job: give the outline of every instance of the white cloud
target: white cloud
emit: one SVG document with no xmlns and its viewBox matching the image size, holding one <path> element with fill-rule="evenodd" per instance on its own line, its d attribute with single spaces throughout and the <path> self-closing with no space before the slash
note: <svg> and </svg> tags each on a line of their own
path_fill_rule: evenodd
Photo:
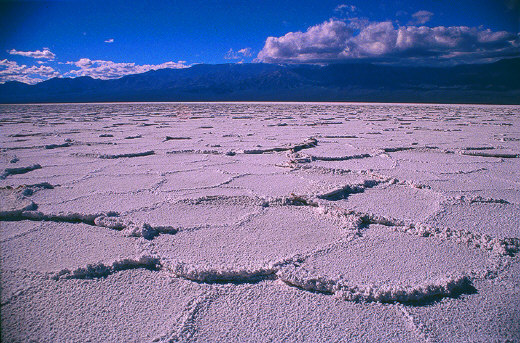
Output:
<svg viewBox="0 0 520 343">
<path fill-rule="evenodd" d="M 110 61 L 98 60 L 91 60 L 86 57 L 74 62 L 58 63 L 61 64 L 67 64 L 80 69 L 74 69 L 66 73 L 62 74 L 49 66 L 43 65 L 34 66 L 20 65 L 13 61 L 4 60 L 0 60 L 0 83 L 4 83 L 8 81 L 18 81 L 30 84 L 34 84 L 48 79 L 54 77 L 69 77 L 88 76 L 100 79 L 109 79 L 118 78 L 126 75 L 142 73 L 147 71 L 168 68 L 178 69 L 188 67 L 186 61 L 170 62 L 154 65 L 149 64 L 141 65 L 133 63 L 118 63 Z"/>
<path fill-rule="evenodd" d="M 238 53 L 245 57 L 250 57 L 252 56 L 252 52 L 251 48 L 247 47 L 248 48 L 245 48 L 238 50 Z"/>
<path fill-rule="evenodd" d="M 336 60 L 344 50 L 348 41 L 352 36 L 353 31 L 345 22 L 337 20 L 331 20 L 311 27 L 305 32 L 290 32 L 283 36 L 278 38 L 274 37 L 268 37 L 264 46 L 258 55 L 258 60 L 266 62 L 308 62 L 328 60 Z"/>
<path fill-rule="evenodd" d="M 185 61 L 172 62 L 172 61 L 154 65 L 144 64 L 146 65 L 140 65 L 133 63 L 120 63 L 102 60 L 91 60 L 87 58 L 82 58 L 75 62 L 67 62 L 67 64 L 73 65 L 81 69 L 68 71 L 64 76 L 76 77 L 81 76 L 88 76 L 99 79 L 112 79 L 121 77 L 126 75 L 142 73 L 152 70 L 165 69 L 163 68 L 179 69 L 188 67 Z"/>
<path fill-rule="evenodd" d="M 51 52 L 48 48 L 43 48 L 43 51 L 38 50 L 34 51 L 18 51 L 14 49 L 9 50 L 8 53 L 12 55 L 19 55 L 32 58 L 39 59 L 47 59 L 52 60 L 55 58 L 55 54 Z"/>
<path fill-rule="evenodd" d="M 111 38 L 104 41 L 106 43 L 112 43 L 115 41 L 113 40 L 115 39 Z"/>
<path fill-rule="evenodd" d="M 42 65 L 38 66 L 34 66 L 20 65 L 13 61 L 9 61 L 6 59 L 0 61 L 0 83 L 4 83 L 8 81 L 17 81 L 26 83 L 33 84 L 46 80 L 50 78 L 59 76 L 59 73 L 51 67 Z"/>
<path fill-rule="evenodd" d="M 226 53 L 224 56 L 224 59 L 239 59 L 240 57 L 237 52 L 235 52 L 231 47 Z"/>
<path fill-rule="evenodd" d="M 272 63 L 327 63 L 359 59 L 376 60 L 391 62 L 461 62 L 474 62 L 488 58 L 496 58 L 510 56 L 520 56 L 520 35 L 502 31 L 492 31 L 488 29 L 459 26 L 448 27 L 402 26 L 396 27 L 391 21 L 381 22 L 365 22 L 358 20 L 349 21 L 335 20 L 330 20 L 321 24 L 310 27 L 304 32 L 290 32 L 281 37 L 268 37 L 263 48 L 258 54 L 257 61 Z"/>
<path fill-rule="evenodd" d="M 342 14 L 351 13 L 355 12 L 357 9 L 357 7 L 353 5 L 343 4 L 341 4 L 335 7 L 334 11 Z"/>
<path fill-rule="evenodd" d="M 422 25 L 430 21 L 432 17 L 434 14 L 431 12 L 424 10 L 422 10 L 412 14 L 412 21 L 409 22 L 410 25 Z"/>
<path fill-rule="evenodd" d="M 230 48 L 224 56 L 224 58 L 230 60 L 237 59 L 241 59 L 245 57 L 251 57 L 252 55 L 252 49 L 248 47 L 235 51 L 231 48 Z"/>
<path fill-rule="evenodd" d="M 92 66 L 93 63 L 94 62 L 87 58 L 81 58 L 81 59 L 75 62 L 67 62 L 67 64 L 71 64 L 81 68 L 87 68 L 91 66 Z"/>
</svg>

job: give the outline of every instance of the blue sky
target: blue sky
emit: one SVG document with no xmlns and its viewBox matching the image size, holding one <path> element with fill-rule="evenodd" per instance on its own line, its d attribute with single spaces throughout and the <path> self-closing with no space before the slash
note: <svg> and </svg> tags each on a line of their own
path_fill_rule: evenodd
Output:
<svg viewBox="0 0 520 343">
<path fill-rule="evenodd" d="M 236 63 L 247 62 L 282 63 L 334 63 L 358 61 L 400 64 L 447 64 L 485 62 L 520 55 L 520 9 L 518 0 L 498 0 L 416 1 L 412 0 L 380 1 L 284 0 L 158 1 L 133 0 L 119 1 L 106 0 L 72 1 L 0 1 L 0 82 L 12 80 L 33 83 L 53 77 L 91 76 L 98 78 L 114 78 L 158 68 L 180 68 L 199 63 Z"/>
</svg>

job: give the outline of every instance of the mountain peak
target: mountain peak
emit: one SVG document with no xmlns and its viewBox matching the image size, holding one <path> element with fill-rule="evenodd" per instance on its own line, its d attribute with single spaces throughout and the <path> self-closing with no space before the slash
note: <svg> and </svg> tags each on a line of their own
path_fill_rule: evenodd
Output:
<svg viewBox="0 0 520 343">
<path fill-rule="evenodd" d="M 242 64 L 198 64 L 188 68 L 152 70 L 141 74 L 128 75 L 118 79 L 102 80 L 85 76 L 74 78 L 54 78 L 31 86 L 14 81 L 0 85 L 0 103 L 25 102 L 84 102 L 107 101 L 246 101 L 250 100 L 279 101 L 370 101 L 403 102 L 520 103 L 520 58 L 503 60 L 491 64 L 465 65 L 442 67 L 402 66 L 350 63 L 323 65 L 273 64 L 258 63 Z"/>
</svg>

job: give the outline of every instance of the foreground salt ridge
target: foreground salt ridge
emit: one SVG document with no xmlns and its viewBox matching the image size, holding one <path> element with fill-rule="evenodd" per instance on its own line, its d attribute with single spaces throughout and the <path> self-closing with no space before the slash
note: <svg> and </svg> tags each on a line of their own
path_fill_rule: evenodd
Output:
<svg viewBox="0 0 520 343">
<path fill-rule="evenodd" d="M 347 279 L 326 277 L 314 274 L 305 275 L 292 273 L 293 269 L 305 262 L 305 258 L 318 250 L 310 250 L 299 256 L 271 262 L 265 265 L 213 267 L 146 253 L 142 257 L 160 262 L 153 268 L 147 268 L 147 263 L 140 263 L 141 257 L 121 259 L 63 272 L 59 283 L 67 283 L 66 279 L 101 278 L 130 269 L 155 269 L 154 273 L 162 273 L 215 286 L 224 283 L 251 284 L 276 280 L 306 291 L 332 294 L 336 297 L 354 302 L 396 302 L 416 304 L 464 293 L 472 293 L 474 281 L 500 275 L 500 270 L 495 274 L 492 266 L 482 272 L 468 269 L 468 275 L 450 275 L 407 286 L 388 284 L 372 284 L 350 283 Z M 321 192 L 297 192 L 280 197 L 266 197 L 261 200 L 264 206 L 308 206 L 321 216 L 336 218 L 342 222 L 345 235 L 341 241 L 355 240 L 363 236 L 368 228 L 382 224 L 392 230 L 438 242 L 446 240 L 487 252 L 496 260 L 511 260 L 518 252 L 518 239 L 499 238 L 467 230 L 438 226 L 399 217 L 394 218 L 369 211 L 353 210 L 336 206 L 335 201 L 346 199 L 374 188 L 395 184 L 430 192 L 429 181 L 416 182 L 414 178 L 387 176 L 384 170 L 367 170 L 358 174 L 365 176 L 362 182 L 338 184 Z M 185 226 L 153 226 L 142 222 L 134 225 L 131 211 L 122 219 L 116 211 L 96 212 L 58 212 L 38 210 L 38 201 L 25 203 L 29 207 L 15 206 L 15 213 L 3 215 L 1 220 L 65 221 L 80 222 L 121 232 L 129 241 L 150 244 L 151 253 L 156 238 L 162 233 L 175 235 L 187 229 L 198 229 Z M 270 147 L 257 149 L 240 149 L 225 147 L 213 150 L 206 149 L 178 149 L 180 155 L 193 153 L 207 156 L 208 161 L 216 158 L 231 159 L 234 154 L 249 150 L 260 152 L 245 155 L 287 155 L 289 161 L 284 164 L 292 170 L 300 170 L 304 173 L 322 170 L 326 173 L 359 173 L 356 169 L 350 170 L 341 166 L 334 168 L 326 168 L 316 162 L 345 162 L 368 159 L 398 152 L 433 151 L 437 148 L 410 146 L 403 144 L 395 144 L 390 147 L 374 149 L 369 153 L 337 155 L 330 157 L 326 154 L 316 154 L 309 150 L 294 152 L 290 150 L 270 151 Z M 443 203 L 486 204 L 517 204 L 517 200 L 498 195 L 464 195 L 459 197 L 450 195 L 443 198 Z M 171 341 L 173 336 L 183 340 L 189 339 L 180 332 L 187 327 L 195 332 L 196 328 L 189 310 L 184 324 L 177 324 L 159 341 Z M 467 156 L 464 151 L 491 151 L 485 147 L 475 146 L 467 148 L 441 149 L 434 154 Z M 97 155 L 83 156 L 73 153 L 68 156 L 103 159 L 101 155 L 121 155 L 120 162 L 137 156 L 136 162 L 147 157 L 128 154 L 108 154 L 103 151 Z M 149 157 L 169 155 L 170 150 L 148 146 L 139 151 L 156 151 Z M 497 150 L 495 156 L 482 156 L 472 155 L 468 158 L 500 160 L 502 151 Z M 217 194 L 220 186 L 236 189 L 232 182 L 211 185 Z M 484 172 L 487 168 L 474 168 L 469 171 L 461 170 L 459 174 Z M 193 304 L 204 304 L 209 298 L 195 296 Z M 224 200 L 222 196 L 214 194 L 212 199 L 216 204 Z M 169 201 L 179 201 L 183 195 L 168 197 Z M 275 144 L 274 147 L 286 147 L 292 144 Z M 208 187 L 194 187 L 193 189 L 210 190 Z M 412 317 L 413 326 L 421 327 Z M 206 201 L 203 196 L 192 199 Z M 28 194 L 22 201 L 31 201 Z M 123 212 L 116 205 L 113 210 Z M 176 329 L 180 330 L 178 335 L 172 334 Z M 239 179 L 243 174 L 231 178 Z M 9 174 L 8 181 L 15 176 Z M 138 137 L 134 134 L 124 137 Z M 313 135 L 319 139 L 321 135 Z"/>
<path fill-rule="evenodd" d="M 153 270 L 164 269 L 176 276 L 193 281 L 207 283 L 253 283 L 267 279 L 279 279 L 290 285 L 307 291 L 331 294 L 348 301 L 362 301 L 416 303 L 444 297 L 452 297 L 462 293 L 467 293 L 473 291 L 470 275 L 447 277 L 430 281 L 423 284 L 405 286 L 379 285 L 363 285 L 349 284 L 348 280 L 322 278 L 311 275 L 306 277 L 292 273 L 295 267 L 305 260 L 305 256 L 297 255 L 263 266 L 246 268 L 228 267 L 223 269 L 194 265 L 184 262 L 178 262 L 151 256 L 143 256 L 135 261 L 127 259 L 114 261 L 112 265 L 99 264 L 91 265 L 71 271 L 63 270 L 51 277 L 55 279 L 76 279 L 105 277 L 113 273 L 134 268 L 144 268 Z M 518 239 L 498 239 L 483 235 L 476 235 L 466 231 L 434 228 L 430 226 L 419 224 L 407 224 L 403 221 L 352 211 L 347 211 L 306 199 L 302 196 L 291 196 L 275 199 L 251 199 L 259 206 L 308 206 L 314 208 L 317 213 L 334 217 L 343 221 L 346 239 L 354 239 L 362 234 L 364 228 L 373 224 L 379 224 L 391 227 L 396 231 L 414 235 L 454 241 L 490 251 L 498 257 L 513 256 L 519 251 L 520 243 Z M 161 233 L 174 234 L 180 230 L 172 227 L 152 227 L 147 224 L 137 225 L 120 219 L 116 213 L 92 214 L 69 213 L 65 214 L 49 214 L 28 210 L 17 212 L 18 220 L 31 220 L 81 222 L 120 231 L 127 237 L 142 237 L 149 240 Z M 341 192 L 359 192 L 374 185 L 370 182 L 341 187 Z M 195 204 L 207 201 L 218 201 L 220 197 L 203 197 L 189 201 Z M 488 270 L 477 275 L 492 275 L 494 271 Z M 329 198 L 330 194 L 327 196 L 319 196 L 314 199 L 318 201 Z M 15 219 L 11 215 L 0 218 L 5 221 Z M 228 197 L 223 201 L 234 201 Z M 237 201 L 244 201 L 243 196 Z M 312 251 L 306 255 L 316 253 Z"/>
<path fill-rule="evenodd" d="M 174 276 L 192 281 L 212 284 L 229 283 L 233 284 L 256 283 L 265 280 L 280 280 L 289 285 L 306 291 L 330 294 L 347 301 L 416 304 L 438 299 L 442 297 L 455 297 L 461 294 L 474 292 L 471 279 L 468 275 L 446 277 L 416 285 L 404 286 L 382 285 L 357 285 L 349 284 L 347 280 L 338 279 L 316 278 L 312 276 L 302 277 L 294 272 L 295 264 L 290 260 L 278 263 L 271 267 L 262 267 L 254 269 L 206 269 L 202 266 L 189 266 L 183 263 L 172 265 L 161 263 L 159 258 L 150 256 L 143 256 L 138 259 L 128 259 L 116 260 L 110 266 L 101 263 L 91 265 L 71 271 L 67 269 L 62 270 L 49 276 L 54 280 L 73 279 L 90 279 L 106 277 L 114 273 L 130 269 L 142 268 L 152 270 L 165 270 Z"/>
<path fill-rule="evenodd" d="M 384 285 L 352 285 L 346 280 L 307 276 L 296 275 L 291 268 L 285 268 L 278 274 L 280 279 L 286 283 L 304 290 L 329 294 L 333 294 L 338 298 L 349 301 L 376 302 L 392 303 L 396 302 L 403 303 L 419 303 L 444 297 L 454 297 L 461 294 L 467 293 L 471 293 L 473 289 L 471 278 L 465 275 L 459 276 L 446 277 L 428 282 L 423 284 L 406 286 Z"/>
<path fill-rule="evenodd" d="M 199 282 L 216 283 L 244 283 L 255 282 L 269 278 L 279 279 L 290 285 L 307 291 L 331 294 L 348 301 L 418 303 L 442 297 L 453 297 L 463 293 L 473 293 L 472 278 L 477 277 L 489 277 L 496 274 L 496 270 L 475 271 L 467 275 L 448 276 L 416 285 L 403 286 L 381 285 L 361 285 L 349 284 L 348 280 L 337 279 L 317 278 L 311 275 L 307 277 L 297 276 L 292 272 L 299 264 L 305 261 L 305 256 L 295 256 L 290 258 L 261 267 L 244 269 L 230 267 L 226 269 L 208 269 L 203 266 L 190 265 L 181 262 L 171 265 L 170 261 L 166 262 L 167 269 L 176 276 Z M 361 227 L 372 224 L 379 224 L 390 226 L 396 231 L 423 237 L 429 237 L 447 240 L 453 240 L 461 244 L 466 244 L 492 252 L 498 258 L 506 256 L 513 256 L 519 251 L 520 243 L 519 239 L 506 239 L 500 240 L 484 235 L 475 235 L 469 232 L 447 229 L 439 229 L 419 224 L 404 225 L 385 218 L 374 217 L 366 214 L 340 212 L 329 209 L 317 208 L 322 213 L 329 214 L 346 219 L 346 228 L 359 231 Z M 290 198 L 285 200 L 301 206 L 306 202 L 301 199 Z M 309 255 L 317 252 L 312 250 Z"/>
<path fill-rule="evenodd" d="M 347 197 L 351 194 L 361 193 L 367 189 L 385 182 L 391 184 L 399 183 L 396 179 L 382 180 L 367 180 L 361 184 L 347 185 L 326 193 L 316 195 L 315 198 L 299 195 L 292 195 L 275 199 L 266 199 L 252 198 L 250 201 L 257 206 L 289 205 L 314 207 L 318 213 L 338 218 L 344 221 L 344 227 L 354 231 L 358 234 L 363 227 L 373 224 L 380 224 L 393 227 L 398 231 L 425 237 L 435 237 L 443 239 L 451 239 L 494 252 L 502 256 L 514 256 L 520 249 L 520 240 L 516 238 L 497 239 L 487 235 L 474 234 L 468 231 L 445 228 L 437 228 L 421 223 L 413 223 L 356 211 L 340 209 L 320 200 L 335 200 Z M 153 227 L 147 223 L 135 224 L 131 221 L 120 218 L 118 213 L 114 211 L 103 213 L 44 213 L 37 211 L 38 205 L 31 201 L 25 194 L 33 195 L 33 188 L 46 188 L 53 187 L 48 184 L 39 184 L 22 187 L 18 190 L 7 189 L 7 195 L 18 193 L 19 208 L 0 209 L 0 220 L 22 220 L 79 222 L 120 231 L 125 235 L 131 237 L 143 237 L 149 240 L 161 233 L 174 234 L 183 229 L 170 226 L 157 226 Z M 207 201 L 221 200 L 228 201 L 233 197 L 226 197 L 210 196 L 191 200 L 187 203 L 197 204 Z M 476 197 L 466 200 L 472 203 L 478 202 L 491 203 L 508 203 L 501 199 Z M 239 197 L 237 201 L 243 201 L 247 197 Z M 401 184 L 409 185 L 409 183 L 401 182 Z M 418 187 L 413 184 L 409 187 Z"/>
<path fill-rule="evenodd" d="M 263 267 L 247 268 L 208 269 L 203 266 L 196 266 L 181 262 L 174 262 L 150 256 L 144 256 L 136 260 L 115 260 L 112 265 L 97 264 L 71 271 L 64 269 L 51 277 L 57 280 L 61 279 L 92 278 L 105 277 L 113 273 L 133 268 L 160 269 L 160 265 L 175 276 L 198 282 L 211 283 L 253 283 L 266 279 L 280 279 L 288 284 L 308 291 L 332 294 L 345 300 L 356 301 L 399 302 L 408 303 L 419 302 L 446 296 L 450 297 L 473 291 L 470 276 L 449 277 L 418 285 L 403 286 L 381 285 L 361 285 L 349 284 L 347 280 L 330 280 L 321 278 L 296 276 L 289 272 L 306 259 L 301 256 L 295 256 Z M 433 229 L 428 227 L 402 226 L 396 225 L 387 219 L 373 218 L 368 215 L 336 212 L 317 207 L 319 212 L 343 217 L 347 228 L 357 230 L 369 223 L 393 226 L 396 230 L 425 237 L 433 236 L 445 239 L 452 239 L 494 252 L 499 256 L 512 255 L 518 252 L 519 244 L 518 240 L 500 240 L 483 237 L 474 236 L 469 233 L 446 230 Z M 121 223 L 117 217 L 107 217 L 103 215 L 89 215 L 70 214 L 57 218 L 68 221 L 79 221 L 116 230 L 123 230 L 125 235 L 150 239 L 160 232 L 174 233 L 172 229 L 152 228 L 146 224 L 141 227 Z M 30 218 L 34 220 L 56 220 L 56 216 L 43 215 L 39 216 L 28 210 L 24 218 Z M 303 205 L 302 199 L 287 198 L 274 201 L 294 204 Z"/>
<path fill-rule="evenodd" d="M 476 291 L 472 283 L 472 277 L 467 275 L 446 276 L 420 284 L 405 286 L 366 284 L 368 285 L 349 284 L 348 280 L 309 276 L 305 277 L 292 272 L 296 266 L 289 262 L 281 263 L 277 266 L 252 269 L 206 269 L 202 266 L 188 266 L 182 263 L 171 266 L 160 264 L 158 257 L 144 256 L 137 260 L 127 259 L 115 261 L 112 265 L 97 264 L 88 266 L 71 271 L 66 269 L 51 275 L 51 279 L 89 279 L 105 277 L 113 273 L 130 269 L 141 268 L 152 270 L 164 270 L 176 277 L 192 281 L 213 284 L 234 284 L 255 283 L 265 280 L 280 280 L 288 285 L 306 291 L 329 294 L 346 301 L 415 304 L 422 304 L 445 297 L 456 297 L 462 294 L 471 294 Z"/>
<path fill-rule="evenodd" d="M 88 265 L 84 268 L 79 268 L 75 270 L 71 271 L 67 269 L 64 269 L 52 275 L 52 279 L 56 280 L 65 279 L 89 279 L 106 277 L 114 273 L 126 270 L 142 268 L 152 270 L 158 270 L 160 267 L 160 261 L 156 258 L 148 256 L 142 256 L 137 259 L 122 259 L 114 261 L 111 265 L 106 265 L 101 263 L 93 265 Z"/>
</svg>

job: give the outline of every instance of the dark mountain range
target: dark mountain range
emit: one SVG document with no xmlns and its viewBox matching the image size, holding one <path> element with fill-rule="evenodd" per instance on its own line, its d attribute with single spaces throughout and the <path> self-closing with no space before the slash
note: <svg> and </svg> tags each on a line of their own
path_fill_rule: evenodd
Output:
<svg viewBox="0 0 520 343">
<path fill-rule="evenodd" d="M 0 103 L 7 103 L 145 101 L 355 101 L 402 102 L 471 103 L 520 104 L 520 57 L 487 64 L 462 65 L 447 67 L 415 67 L 352 63 L 348 64 L 333 64 L 325 66 L 305 65 L 243 64 L 197 65 L 184 69 L 164 69 L 107 80 L 93 79 L 89 77 L 67 78 L 55 78 L 33 85 L 16 82 L 8 82 L 0 86 Z"/>
</svg>

